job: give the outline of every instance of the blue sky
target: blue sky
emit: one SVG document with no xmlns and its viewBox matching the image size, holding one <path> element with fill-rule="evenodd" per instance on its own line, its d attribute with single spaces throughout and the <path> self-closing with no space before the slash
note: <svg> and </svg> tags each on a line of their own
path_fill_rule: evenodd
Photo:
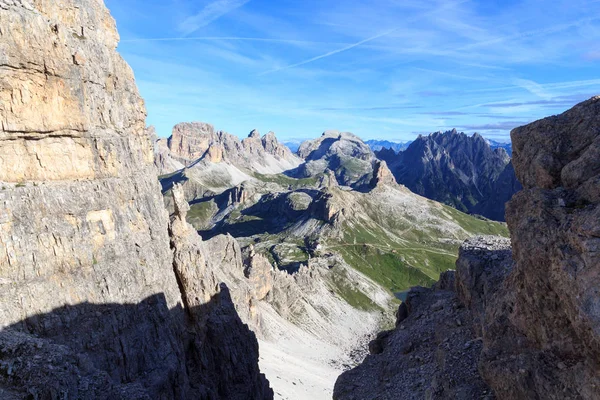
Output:
<svg viewBox="0 0 600 400">
<path fill-rule="evenodd" d="M 510 128 L 565 110 L 580 101 L 600 92 L 600 0 L 450 0 L 375 0 L 105 0 L 117 22 L 121 37 L 119 50 L 132 67 L 148 109 L 148 124 L 155 125 L 160 136 L 169 136 L 174 124 L 185 121 L 208 121 L 220 129 L 243 137 L 255 127 L 263 133 L 274 130 L 280 139 L 316 137 L 327 128 L 353 132 L 366 139 L 409 140 L 418 134 L 454 128 L 470 133 L 479 132 L 492 139 L 508 140 Z"/>
</svg>

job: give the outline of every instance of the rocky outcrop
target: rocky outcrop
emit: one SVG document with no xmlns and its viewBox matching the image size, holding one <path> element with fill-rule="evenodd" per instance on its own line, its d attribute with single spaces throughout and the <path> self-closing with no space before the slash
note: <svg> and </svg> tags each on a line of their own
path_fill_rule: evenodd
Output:
<svg viewBox="0 0 600 400">
<path fill-rule="evenodd" d="M 274 132 L 270 131 L 261 139 L 263 147 L 267 153 L 279 158 L 284 159 L 292 159 L 293 156 L 289 148 L 282 143 L 278 142 Z"/>
<path fill-rule="evenodd" d="M 235 150 L 235 141 L 229 135 L 219 138 L 213 126 L 207 123 L 195 122 L 193 123 L 181 123 L 176 125 L 173 129 L 172 134 L 168 139 L 168 147 L 173 155 L 187 161 L 188 164 L 202 157 L 206 152 L 213 142 L 219 141 L 231 146 Z"/>
<path fill-rule="evenodd" d="M 154 164 L 158 171 L 159 176 L 165 176 L 184 169 L 185 167 L 182 163 L 176 160 L 172 155 L 168 147 L 168 143 L 167 139 L 159 138 L 154 127 L 152 125 L 146 129 L 147 134 L 153 144 L 154 152 Z"/>
<path fill-rule="evenodd" d="M 219 265 L 211 260 L 215 253 L 208 250 L 193 227 L 186 222 L 186 216 L 189 206 L 185 199 L 181 186 L 175 185 L 173 191 L 175 213 L 170 224 L 171 247 L 174 255 L 173 266 L 186 310 L 190 318 L 194 334 L 194 344 L 191 362 L 195 368 L 190 371 L 195 381 L 206 382 L 207 386 L 217 388 L 219 397 L 227 399 L 267 398 L 273 396 L 266 378 L 260 374 L 258 366 L 258 343 L 256 337 L 241 320 L 234 305 L 234 300 L 239 307 L 250 306 L 250 301 L 232 297 L 224 281 L 232 281 L 223 276 L 223 265 Z M 235 249 L 229 250 L 230 246 L 218 246 L 225 249 L 225 256 L 220 260 L 226 260 L 235 273 L 241 259 L 235 259 Z M 244 292 L 238 291 L 237 296 L 243 296 Z M 233 253 L 233 259 L 227 255 Z M 244 314 L 246 320 L 251 319 Z M 256 281 L 250 281 L 256 286 Z M 243 308 L 242 313 L 247 310 Z"/>
<path fill-rule="evenodd" d="M 562 114 L 512 130 L 515 172 L 525 187 L 507 205 L 507 221 L 511 234 L 511 247 L 506 239 L 487 237 L 474 238 L 464 243 L 460 250 L 452 293 L 441 305 L 429 308 L 432 313 L 439 307 L 446 308 L 456 300 L 464 310 L 470 337 L 468 349 L 478 342 L 476 352 L 462 368 L 468 370 L 477 369 L 480 377 L 490 389 L 486 393 L 501 399 L 595 399 L 600 397 L 600 373 L 598 291 L 600 276 L 599 240 L 600 202 L 600 97 L 595 97 Z M 399 355 L 407 340 L 398 340 L 404 329 L 417 329 L 414 335 L 427 342 L 433 337 L 428 326 L 420 326 L 419 306 L 432 303 L 440 289 L 413 289 L 407 302 L 400 309 L 401 325 L 393 331 L 380 335 L 379 341 L 371 346 L 375 353 L 356 369 L 341 376 L 336 385 L 336 398 L 347 399 L 358 393 L 379 390 L 379 398 L 413 398 L 412 381 L 404 379 L 411 371 L 399 372 L 388 389 L 378 388 L 374 385 L 389 377 L 389 371 L 406 362 L 406 356 Z M 436 390 L 439 380 L 427 380 L 429 398 L 462 398 L 455 393 Z M 439 348 L 429 346 L 423 359 L 439 354 Z M 466 391 L 463 398 L 479 398 L 482 393 Z M 444 326 L 452 325 L 455 314 L 444 316 Z M 417 304 L 413 299 L 416 294 L 425 294 Z M 441 371 L 447 364 L 438 363 L 435 371 Z M 461 343 L 451 343 L 451 349 L 460 349 Z M 447 380 L 446 387 L 456 386 L 456 381 Z"/>
<path fill-rule="evenodd" d="M 249 279 L 252 289 L 252 297 L 257 300 L 262 300 L 270 293 L 273 288 L 273 268 L 269 262 L 264 256 L 255 253 L 253 245 L 250 245 L 249 254 L 245 271 L 245 276 Z"/>
<path fill-rule="evenodd" d="M 387 162 L 398 183 L 405 185 L 414 192 L 428 198 L 448 204 L 462 211 L 479 214 L 492 219 L 504 221 L 504 212 L 505 204 L 521 187 L 517 181 L 508 155 L 503 148 L 492 149 L 489 142 L 477 133 L 471 137 L 453 130 L 446 132 L 437 132 L 427 136 L 420 136 L 405 150 L 397 154 L 393 151 L 384 149 L 377 153 L 377 157 Z"/>
<path fill-rule="evenodd" d="M 100 0 L 69 0 L 58 2 L 0 0 L 0 183 L 0 330 L 0 395 L 4 398 L 70 399 L 87 398 L 109 399 L 268 398 L 273 396 L 264 377 L 259 374 L 257 340 L 239 318 L 228 291 L 212 273 L 196 233 L 187 231 L 182 222 L 173 221 L 169 238 L 169 223 L 153 163 L 152 143 L 145 129 L 145 109 L 136 87 L 131 70 L 115 51 L 119 39 L 114 21 Z"/>
<path fill-rule="evenodd" d="M 517 176 L 525 188 L 507 205 L 507 220 L 511 233 L 515 265 L 493 314 L 494 318 L 482 363 L 483 374 L 500 396 L 535 396 L 548 399 L 587 398 L 600 398 L 599 350 L 600 336 L 598 332 L 600 317 L 596 306 L 600 300 L 597 290 L 600 280 L 600 223 L 600 97 L 595 97 L 560 115 L 548 118 L 512 131 L 514 164 Z M 497 317 L 508 318 L 509 326 L 499 331 Z M 500 370 L 498 360 L 505 364 L 506 370 Z M 507 341 L 513 345 L 506 348 Z"/>
<path fill-rule="evenodd" d="M 335 188 L 339 186 L 339 184 L 336 177 L 334 172 L 328 169 L 321 178 L 319 183 L 319 187 L 322 188 Z"/>
<path fill-rule="evenodd" d="M 373 188 L 375 188 L 387 185 L 395 185 L 396 183 L 395 179 L 392 173 L 387 166 L 386 161 L 375 161 L 375 166 L 372 179 L 370 185 Z"/>
<path fill-rule="evenodd" d="M 466 307 L 472 311 L 475 319 L 475 331 L 480 337 L 484 328 L 484 318 L 486 309 L 494 298 L 504 280 L 512 269 L 513 264 L 510 240 L 506 238 L 487 236 L 485 237 L 474 237 L 464 242 L 459 251 L 459 255 L 456 265 L 456 272 L 455 287 L 458 297 Z"/>
</svg>

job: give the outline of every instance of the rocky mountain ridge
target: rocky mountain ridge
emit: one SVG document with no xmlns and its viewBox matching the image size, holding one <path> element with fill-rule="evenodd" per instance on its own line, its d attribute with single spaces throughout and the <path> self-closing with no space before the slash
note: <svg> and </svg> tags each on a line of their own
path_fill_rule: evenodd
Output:
<svg viewBox="0 0 600 400">
<path fill-rule="evenodd" d="M 119 38 L 113 18 L 100 0 L 70 0 L 59 2 L 0 0 L 0 100 L 0 204 L 0 335 L 0 398 L 74 399 L 85 398 L 112 399 L 273 398 L 273 393 L 258 366 L 258 344 L 255 336 L 240 319 L 227 288 L 216 276 L 219 269 L 202 245 L 199 236 L 179 218 L 170 222 L 164 206 L 153 162 L 152 145 L 145 130 L 145 108 L 137 90 L 131 69 L 115 51 Z"/>
<path fill-rule="evenodd" d="M 204 123 L 195 122 L 193 123 L 180 123 L 173 128 L 173 133 L 167 140 L 167 144 L 172 156 L 186 166 L 190 166 L 194 163 L 205 160 L 214 163 L 226 162 L 239 168 L 244 168 L 261 173 L 279 173 L 297 166 L 301 161 L 284 145 L 279 143 L 274 133 L 270 132 L 263 136 L 256 130 L 251 131 L 247 138 L 240 141 L 238 137 L 222 131 L 216 131 L 212 125 Z"/>
<path fill-rule="evenodd" d="M 424 196 L 453 206 L 462 211 L 481 215 L 496 220 L 504 220 L 504 205 L 520 188 L 513 171 L 509 156 L 503 148 L 491 148 L 489 142 L 477 133 L 471 136 L 453 130 L 446 132 L 439 132 L 426 136 L 420 136 L 404 151 L 397 154 L 390 150 L 382 150 L 377 153 L 378 157 L 387 162 L 398 182 L 405 185 L 414 192 Z"/>
<path fill-rule="evenodd" d="M 594 399 L 599 397 L 597 310 L 600 263 L 598 256 L 598 226 L 600 207 L 600 97 L 595 97 L 562 114 L 541 120 L 512 131 L 515 171 L 524 188 L 507 205 L 507 221 L 512 241 L 491 237 L 479 237 L 466 241 L 461 248 L 455 270 L 441 275 L 440 280 L 432 289 L 416 288 L 409 293 L 407 301 L 398 310 L 396 328 L 380 334 L 370 347 L 371 355 L 358 367 L 344 374 L 337 380 L 334 399 L 491 398 L 512 399 Z"/>
<path fill-rule="evenodd" d="M 326 131 L 319 138 L 303 142 L 296 153 L 305 161 L 296 170 L 288 171 L 289 175 L 297 177 L 311 177 L 323 174 L 328 170 L 333 172 L 338 183 L 345 186 L 349 186 L 357 189 L 368 184 L 371 179 L 376 158 L 372 150 L 358 137 L 352 133 L 335 131 Z"/>
<path fill-rule="evenodd" d="M 503 148 L 507 153 L 511 158 L 512 156 L 512 143 L 510 142 L 502 142 L 490 139 L 487 139 L 492 149 L 501 148 Z"/>
</svg>

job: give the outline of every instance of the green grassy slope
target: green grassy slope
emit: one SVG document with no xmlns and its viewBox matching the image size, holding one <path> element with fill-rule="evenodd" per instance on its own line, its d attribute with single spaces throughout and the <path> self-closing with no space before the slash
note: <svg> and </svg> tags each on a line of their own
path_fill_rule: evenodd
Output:
<svg viewBox="0 0 600 400">
<path fill-rule="evenodd" d="M 440 273 L 449 269 L 454 269 L 460 244 L 469 237 L 477 235 L 492 235 L 509 236 L 506 224 L 481 219 L 465 214 L 450 207 L 431 202 L 433 206 L 428 210 L 437 220 L 427 223 L 414 219 L 408 214 L 401 214 L 382 209 L 377 196 L 363 196 L 363 209 L 352 212 L 341 228 L 343 236 L 326 240 L 325 248 L 340 254 L 348 264 L 394 293 L 402 291 L 416 285 L 429 286 L 437 280 Z"/>
</svg>

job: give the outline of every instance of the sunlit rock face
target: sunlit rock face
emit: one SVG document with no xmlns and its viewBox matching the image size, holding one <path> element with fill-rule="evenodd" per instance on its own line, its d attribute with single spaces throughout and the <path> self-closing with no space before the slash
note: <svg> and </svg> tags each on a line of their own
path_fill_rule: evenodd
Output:
<svg viewBox="0 0 600 400">
<path fill-rule="evenodd" d="M 181 300 L 174 276 L 164 269 L 172 259 L 166 228 L 169 218 L 164 210 L 154 167 L 152 147 L 145 130 L 145 107 L 136 87 L 132 71 L 115 50 L 118 38 L 114 20 L 100 1 L 72 1 L 59 2 L 37 1 L 0 2 L 1 35 L 0 78 L 0 180 L 4 188 L 0 193 L 0 277 L 11 284 L 0 286 L 0 298 L 3 304 L 0 321 L 4 325 L 64 305 L 84 302 L 107 303 L 135 302 L 159 292 L 164 293 L 168 306 L 173 307 Z"/>
<path fill-rule="evenodd" d="M 163 204 L 150 137 L 145 128 L 146 110 L 137 90 L 132 71 L 115 50 L 119 39 L 114 21 L 101 0 L 30 1 L 20 0 L 0 0 L 0 305 L 0 398 L 76 399 L 80 398 L 123 399 L 273 398 L 266 379 L 258 371 L 258 340 L 239 319 L 227 287 L 218 284 L 197 234 L 177 218 L 171 223 Z"/>
</svg>

